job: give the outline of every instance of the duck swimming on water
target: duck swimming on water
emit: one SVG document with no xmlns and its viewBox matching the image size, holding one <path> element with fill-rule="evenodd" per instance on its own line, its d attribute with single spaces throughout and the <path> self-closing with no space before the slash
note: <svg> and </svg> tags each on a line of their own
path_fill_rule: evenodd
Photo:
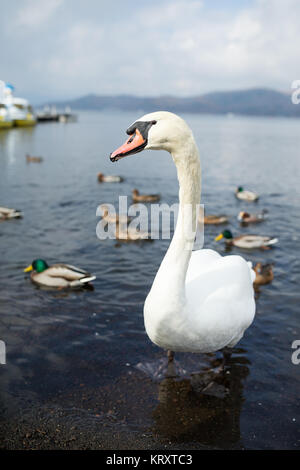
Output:
<svg viewBox="0 0 300 470">
<path fill-rule="evenodd" d="M 263 264 L 259 261 L 253 268 L 255 272 L 256 276 L 254 281 L 254 285 L 263 285 L 268 284 L 272 282 L 274 278 L 273 269 L 273 265 L 271 264 Z"/>
<path fill-rule="evenodd" d="M 249 223 L 258 223 L 263 221 L 266 220 L 267 216 L 267 212 L 268 211 L 264 210 L 260 213 L 256 214 L 252 214 L 245 211 L 241 211 L 238 215 L 237 219 L 242 223 L 248 224 Z"/>
<path fill-rule="evenodd" d="M 40 163 L 44 160 L 42 159 L 44 158 L 35 156 L 31 156 L 28 154 L 27 153 L 26 158 L 27 163 L 31 163 L 31 162 L 36 163 Z"/>
<path fill-rule="evenodd" d="M 21 211 L 15 209 L 4 207 L 0 207 L 0 220 L 6 220 L 15 218 L 19 218 L 23 217 L 23 215 Z"/>
<path fill-rule="evenodd" d="M 97 177 L 99 182 L 114 183 L 123 182 L 124 180 L 121 176 L 111 175 L 106 175 L 106 176 L 102 173 L 98 173 Z"/>
<path fill-rule="evenodd" d="M 228 217 L 224 215 L 205 215 L 204 218 L 204 224 L 207 225 L 218 225 L 223 224 L 228 222 Z M 200 223 L 202 220 L 201 218 Z"/>
<path fill-rule="evenodd" d="M 132 192 L 132 198 L 134 202 L 156 202 L 160 200 L 160 195 L 158 194 L 143 194 L 145 195 L 140 194 L 138 190 L 137 189 L 133 189 Z"/>
<path fill-rule="evenodd" d="M 50 266 L 43 259 L 36 259 L 28 267 L 24 269 L 24 272 L 31 272 L 31 280 L 33 283 L 43 287 L 60 288 L 74 288 L 81 287 L 97 278 L 93 275 L 86 271 L 71 265 L 61 263 L 57 263 Z"/>
<path fill-rule="evenodd" d="M 252 191 L 246 190 L 241 186 L 240 186 L 236 189 L 235 193 L 236 197 L 241 200 L 250 202 L 257 201 L 259 197 L 256 193 Z"/>
<path fill-rule="evenodd" d="M 230 246 L 235 246 L 240 248 L 249 249 L 258 249 L 256 248 L 268 249 L 274 244 L 278 243 L 278 239 L 267 236 L 255 235 L 241 235 L 234 238 L 230 230 L 225 230 L 215 238 L 215 241 L 220 241 L 218 240 L 224 239 L 226 244 Z"/>
</svg>

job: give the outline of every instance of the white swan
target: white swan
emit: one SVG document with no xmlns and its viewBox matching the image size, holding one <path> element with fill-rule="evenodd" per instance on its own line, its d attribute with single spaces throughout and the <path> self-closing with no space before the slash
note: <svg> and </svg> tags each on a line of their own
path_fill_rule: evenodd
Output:
<svg viewBox="0 0 300 470">
<path fill-rule="evenodd" d="M 253 285 L 254 273 L 243 258 L 235 255 L 223 257 L 215 251 L 208 249 L 192 251 L 194 238 L 188 237 L 186 228 L 191 223 L 196 224 L 196 205 L 200 203 L 200 162 L 197 148 L 192 132 L 183 119 L 176 115 L 168 112 L 154 112 L 144 116 L 132 124 L 127 131 L 129 139 L 110 156 L 112 161 L 116 161 L 125 156 L 139 152 L 144 149 L 161 149 L 170 152 L 176 166 L 180 189 L 179 194 L 180 205 L 176 229 L 171 243 L 157 273 L 144 305 L 144 318 L 146 331 L 151 340 L 157 345 L 170 351 L 205 353 L 212 352 L 236 345 L 252 322 L 255 314 L 255 305 Z M 169 354 L 169 360 L 173 359 L 173 354 Z M 192 206 L 192 212 L 185 209 Z"/>
</svg>

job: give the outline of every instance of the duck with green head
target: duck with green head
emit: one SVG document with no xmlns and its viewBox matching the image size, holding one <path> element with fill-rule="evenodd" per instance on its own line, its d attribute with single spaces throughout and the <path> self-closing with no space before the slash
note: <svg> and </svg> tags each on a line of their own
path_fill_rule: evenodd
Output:
<svg viewBox="0 0 300 470">
<path fill-rule="evenodd" d="M 226 244 L 230 246 L 235 246 L 240 248 L 251 249 L 258 249 L 256 248 L 269 249 L 273 245 L 278 242 L 278 239 L 267 236 L 255 235 L 244 235 L 233 237 L 231 230 L 225 230 L 215 238 L 215 242 L 224 238 Z"/>
<path fill-rule="evenodd" d="M 81 287 L 97 278 L 93 275 L 86 271 L 71 265 L 61 263 L 57 263 L 50 266 L 48 264 L 44 259 L 35 259 L 28 267 L 24 269 L 24 272 L 31 272 L 31 281 L 39 286 L 55 288 L 68 288 Z"/>
<path fill-rule="evenodd" d="M 252 191 L 246 190 L 241 186 L 240 186 L 236 189 L 235 193 L 236 197 L 241 200 L 250 202 L 257 201 L 259 197 L 256 193 Z"/>
</svg>

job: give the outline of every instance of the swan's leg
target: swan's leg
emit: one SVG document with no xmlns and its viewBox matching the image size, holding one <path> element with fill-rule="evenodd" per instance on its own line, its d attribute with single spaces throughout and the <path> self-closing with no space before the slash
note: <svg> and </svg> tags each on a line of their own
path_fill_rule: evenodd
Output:
<svg viewBox="0 0 300 470">
<path fill-rule="evenodd" d="M 174 360 L 174 355 L 175 355 L 174 351 L 169 350 L 167 351 L 168 363 L 175 361 Z"/>
<path fill-rule="evenodd" d="M 225 367 L 228 363 L 233 352 L 233 348 L 227 347 L 225 347 L 221 349 L 220 352 L 222 352 L 223 356 L 222 360 L 220 365 L 214 369 L 215 374 L 219 374 L 224 372 L 225 368 Z"/>
<path fill-rule="evenodd" d="M 168 360 L 167 371 L 166 376 L 169 377 L 176 377 L 176 373 L 174 361 L 174 355 L 175 355 L 174 351 L 168 350 L 167 354 Z"/>
<path fill-rule="evenodd" d="M 233 350 L 233 349 L 229 347 L 226 347 L 222 349 L 223 357 L 223 359 L 221 364 L 221 368 L 223 371 L 226 365 L 229 361 L 231 357 Z"/>
</svg>

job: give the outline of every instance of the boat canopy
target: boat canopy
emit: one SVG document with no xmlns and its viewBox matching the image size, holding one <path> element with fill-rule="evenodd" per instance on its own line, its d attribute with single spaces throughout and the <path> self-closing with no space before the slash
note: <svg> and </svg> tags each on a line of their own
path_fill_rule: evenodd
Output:
<svg viewBox="0 0 300 470">
<path fill-rule="evenodd" d="M 25 107 L 29 106 L 29 104 L 28 100 L 21 98 L 13 97 L 13 100 L 12 101 L 13 105 L 19 105 Z"/>
</svg>

